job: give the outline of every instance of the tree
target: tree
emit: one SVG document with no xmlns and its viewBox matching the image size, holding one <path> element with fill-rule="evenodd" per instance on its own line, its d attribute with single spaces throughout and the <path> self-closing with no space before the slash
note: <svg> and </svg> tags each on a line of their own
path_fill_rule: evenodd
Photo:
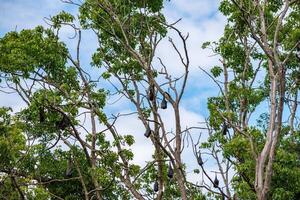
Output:
<svg viewBox="0 0 300 200">
<path fill-rule="evenodd" d="M 277 196 L 280 188 L 283 194 L 283 185 L 277 185 L 283 171 L 278 168 L 278 164 L 290 159 L 284 156 L 295 156 L 296 152 L 287 148 L 286 143 L 297 145 L 299 139 L 298 131 L 295 127 L 295 118 L 297 111 L 299 85 L 298 81 L 299 69 L 299 58 L 297 58 L 297 48 L 300 44 L 299 25 L 299 1 L 265 1 L 223 0 L 220 6 L 220 10 L 228 19 L 224 35 L 216 45 L 212 47 L 213 51 L 221 56 L 220 61 L 223 67 L 217 66 L 212 69 L 212 78 L 218 85 L 221 91 L 221 97 L 210 98 L 209 107 L 211 115 L 210 124 L 217 130 L 223 122 L 232 129 L 232 135 L 225 138 L 221 137 L 214 139 L 221 143 L 224 149 L 224 156 L 232 159 L 238 174 L 247 185 L 248 191 L 255 191 L 257 199 L 281 199 L 286 197 L 297 199 L 299 192 L 289 188 L 292 194 L 285 194 Z M 256 120 L 264 125 L 260 127 L 251 122 L 256 116 L 260 105 L 265 105 L 269 108 Z M 299 178 L 299 166 L 296 162 L 283 167 L 283 169 L 295 170 Z M 222 86 L 215 78 L 221 75 L 223 79 Z M 211 43 L 206 43 L 203 47 L 209 47 Z M 243 198 L 256 198 L 252 195 Z M 287 118 L 290 123 L 284 123 Z M 278 153 L 278 159 L 274 156 Z M 286 111 L 287 106 L 291 109 Z"/>
<path fill-rule="evenodd" d="M 220 88 L 220 96 L 210 98 L 208 104 L 210 117 L 198 127 L 182 127 L 181 104 L 189 75 L 190 60 L 187 45 L 188 35 L 175 27 L 180 20 L 171 24 L 167 23 L 161 11 L 163 7 L 163 0 L 86 0 L 81 4 L 68 0 L 64 3 L 79 7 L 78 19 L 63 11 L 55 16 L 47 18 L 48 28 L 39 26 L 34 29 L 10 32 L 0 39 L 0 75 L 3 87 L 18 94 L 27 105 L 19 113 L 11 113 L 6 107 L 0 110 L 1 133 L 0 148 L 2 153 L 0 162 L 1 186 L 0 191 L 3 197 L 19 199 L 154 199 L 281 199 L 286 198 L 297 199 L 300 191 L 282 183 L 286 177 L 288 182 L 299 186 L 299 129 L 296 118 L 298 100 L 299 80 L 299 65 L 296 48 L 299 44 L 299 1 L 244 1 L 222 0 L 220 10 L 229 20 L 220 42 L 206 43 L 202 46 L 220 55 L 221 66 L 212 67 L 211 73 L 204 71 Z M 135 153 L 129 149 L 135 141 L 133 136 L 119 130 L 116 121 L 131 114 L 135 114 L 145 128 L 145 140 L 151 140 L 154 148 L 153 158 L 144 168 L 131 162 Z M 181 62 L 183 76 L 176 77 L 169 73 L 170 66 L 161 57 L 155 62 L 156 49 L 161 41 L 167 39 Z M 81 59 L 82 51 L 82 31 L 91 30 L 98 38 L 98 48 L 93 55 L 91 66 L 84 66 Z M 192 143 L 192 151 L 200 167 L 193 172 L 203 174 L 200 184 L 187 180 L 187 163 L 182 162 L 182 153 L 188 142 Z M 133 113 L 121 113 L 110 116 L 105 111 L 107 99 L 114 95 L 127 99 L 133 107 Z M 60 39 L 60 31 L 67 26 L 74 30 L 75 52 L 68 48 Z M 174 129 L 168 130 L 162 114 L 167 107 L 173 111 Z M 218 169 L 213 177 L 208 171 L 206 159 L 215 161 Z M 204 142 L 190 134 L 191 129 L 208 134 L 208 140 Z M 271 109 L 262 114 L 256 109 L 268 103 Z M 287 117 L 283 110 L 290 105 L 289 123 L 283 123 Z M 174 32 L 180 43 L 168 36 L 167 32 Z M 112 84 L 111 88 L 102 86 L 104 82 Z M 260 83 L 257 77 L 264 77 Z M 252 122 L 255 117 L 258 123 Z M 230 175 L 233 170 L 235 175 Z"/>
</svg>

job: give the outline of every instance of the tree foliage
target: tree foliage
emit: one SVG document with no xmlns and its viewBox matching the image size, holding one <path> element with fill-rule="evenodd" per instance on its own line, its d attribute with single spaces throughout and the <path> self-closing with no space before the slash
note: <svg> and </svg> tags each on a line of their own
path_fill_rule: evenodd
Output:
<svg viewBox="0 0 300 200">
<path fill-rule="evenodd" d="M 220 57 L 220 65 L 211 67 L 210 72 L 203 70 L 217 85 L 221 95 L 208 98 L 209 117 L 198 127 L 183 127 L 182 122 L 181 102 L 186 89 L 190 65 L 189 49 L 187 45 L 188 35 L 177 28 L 176 23 L 168 24 L 162 12 L 164 4 L 163 0 L 86 0 L 81 4 L 71 1 L 65 1 L 73 6 L 78 6 L 78 18 L 64 11 L 48 19 L 49 28 L 39 26 L 33 29 L 9 32 L 0 39 L 0 75 L 1 87 L 14 92 L 24 101 L 25 105 L 19 112 L 3 106 L 0 111 L 0 198 L 9 199 L 206 199 L 300 199 L 300 134 L 297 119 L 298 93 L 300 85 L 299 61 L 300 57 L 300 5 L 298 0 L 273 1 L 221 0 L 219 11 L 229 19 L 222 36 L 218 42 L 206 42 L 201 47 L 209 48 Z M 136 117 L 145 129 L 145 140 L 150 140 L 153 146 L 152 159 L 143 167 L 133 162 L 134 154 L 132 147 L 135 143 L 135 137 L 118 128 L 117 122 L 133 113 L 111 114 L 107 112 L 109 97 L 127 98 Z M 161 57 L 155 62 L 156 50 L 162 40 L 168 40 L 179 59 L 184 74 L 175 78 L 169 71 L 170 67 Z M 82 47 L 82 31 L 92 31 L 97 37 L 98 47 L 92 56 L 91 66 L 84 66 L 81 59 Z M 182 156 L 186 148 L 199 165 L 193 172 L 195 176 L 202 175 L 201 181 L 195 183 L 187 179 L 189 163 L 183 163 Z M 61 29 L 71 27 L 75 34 L 73 41 L 76 45 L 76 49 L 69 49 L 61 39 Z M 172 130 L 168 130 L 162 113 L 171 108 L 174 119 Z M 204 141 L 196 138 L 190 134 L 190 130 L 201 130 L 207 136 Z M 210 162 L 216 163 L 217 170 L 213 176 L 209 171 Z M 107 87 L 102 83 L 111 83 L 113 87 Z M 167 34 L 173 32 L 177 40 Z"/>
</svg>

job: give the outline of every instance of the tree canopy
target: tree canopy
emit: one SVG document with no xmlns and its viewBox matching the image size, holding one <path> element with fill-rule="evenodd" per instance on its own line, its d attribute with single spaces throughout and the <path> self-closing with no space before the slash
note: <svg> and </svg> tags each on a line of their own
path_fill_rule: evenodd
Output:
<svg viewBox="0 0 300 200">
<path fill-rule="evenodd" d="M 208 41 L 202 44 L 202 49 L 209 49 L 219 60 L 219 65 L 200 67 L 197 73 L 205 73 L 219 90 L 218 95 L 209 97 L 207 107 L 209 115 L 195 127 L 184 127 L 182 120 L 182 104 L 189 78 L 191 65 L 188 44 L 189 34 L 178 28 L 179 20 L 173 23 L 167 21 L 163 12 L 164 5 L 172 2 L 160 0 L 87 0 L 80 2 L 68 0 L 62 2 L 78 9 L 77 17 L 65 11 L 46 19 L 47 25 L 19 31 L 10 31 L 0 38 L 0 93 L 13 92 L 26 104 L 22 109 L 0 107 L 0 199 L 158 199 L 199 199 L 260 199 L 295 199 L 300 199 L 300 133 L 298 103 L 298 92 L 300 88 L 300 0 L 268 0 L 221 0 L 219 10 L 227 19 L 223 35 L 218 41 Z M 136 152 L 131 151 L 137 137 L 120 129 L 117 122 L 132 115 L 141 123 L 145 132 L 139 133 L 153 145 L 152 158 L 144 167 L 132 161 Z M 172 67 L 156 56 L 158 45 L 163 41 L 168 41 L 176 55 L 183 73 L 178 77 L 171 72 Z M 83 45 L 82 40 L 84 30 L 93 33 L 97 39 L 97 48 L 92 56 L 90 65 L 82 64 Z M 130 113 L 107 114 L 108 102 L 110 97 L 125 98 L 130 104 L 132 109 Z M 70 50 L 61 38 L 61 30 L 65 27 L 71 28 L 75 34 L 72 41 L 77 47 Z M 198 165 L 192 172 L 188 171 L 190 163 L 183 160 L 183 152 L 188 152 Z M 163 117 L 165 110 L 171 110 L 173 119 L 170 131 L 166 125 L 170 120 Z M 188 178 L 191 173 L 200 178 L 197 182 Z M 217 171 L 210 172 L 213 164 Z"/>
</svg>

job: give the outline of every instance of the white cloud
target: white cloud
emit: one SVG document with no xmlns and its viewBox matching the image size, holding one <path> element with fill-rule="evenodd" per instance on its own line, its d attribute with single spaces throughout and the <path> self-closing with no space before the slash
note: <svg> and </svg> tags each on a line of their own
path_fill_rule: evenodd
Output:
<svg viewBox="0 0 300 200">
<path fill-rule="evenodd" d="M 169 12 L 173 14 L 172 15 L 176 16 L 181 15 L 185 18 L 190 18 L 193 20 L 198 20 L 202 18 L 206 18 L 211 16 L 212 15 L 216 12 L 218 7 L 219 1 L 215 0 L 200 0 L 202 1 L 196 0 L 178 0 L 174 1 L 171 1 L 170 5 L 167 4 L 166 8 L 170 10 Z"/>
<path fill-rule="evenodd" d="M 15 30 L 16 26 L 18 31 L 25 28 L 32 28 L 38 25 L 45 25 L 43 18 L 53 15 L 61 10 L 65 5 L 59 0 L 51 0 L 35 1 L 10 0 L 6 1 L 1 1 L 0 8 L 1 12 L 0 17 L 0 31 L 6 31 Z"/>
<path fill-rule="evenodd" d="M 222 36 L 223 30 L 225 23 L 224 17 L 220 15 L 216 15 L 212 17 L 207 19 L 200 22 L 193 21 L 184 17 L 176 26 L 185 35 L 189 34 L 189 38 L 187 41 L 187 47 L 190 59 L 190 70 L 191 74 L 199 72 L 198 66 L 206 68 L 218 64 L 218 60 L 217 57 L 212 57 L 212 52 L 209 50 L 203 50 L 201 47 L 204 42 L 209 41 L 216 41 Z M 177 54 L 167 38 L 162 41 L 157 50 L 156 56 L 162 58 L 171 73 L 177 76 L 181 75 L 183 73 L 184 69 Z M 181 52 L 183 52 L 182 43 L 179 38 L 174 32 L 170 32 L 168 36 L 173 39 L 174 43 L 179 45 Z M 180 18 L 180 16 L 176 16 L 178 17 L 168 21 L 173 22 Z M 168 11 L 166 11 L 167 17 L 168 20 Z M 157 61 L 154 64 L 159 65 Z"/>
<path fill-rule="evenodd" d="M 25 103 L 16 93 L 8 94 L 0 92 L 0 107 L 11 107 L 13 110 L 13 112 L 18 112 L 27 105 Z M 7 91 L 6 88 L 5 91 Z"/>
</svg>

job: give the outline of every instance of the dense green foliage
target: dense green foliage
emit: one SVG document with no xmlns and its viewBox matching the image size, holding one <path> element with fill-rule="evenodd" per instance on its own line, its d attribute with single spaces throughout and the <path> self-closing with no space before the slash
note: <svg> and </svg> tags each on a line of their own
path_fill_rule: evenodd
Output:
<svg viewBox="0 0 300 200">
<path fill-rule="evenodd" d="M 200 163 L 194 174 L 205 173 L 207 183 L 198 185 L 187 180 L 186 164 L 181 161 L 182 149 L 186 147 L 182 135 L 189 133 L 180 127 L 180 102 L 188 74 L 188 54 L 181 54 L 171 39 L 168 39 L 174 47 L 186 70 L 183 81 L 183 86 L 176 85 L 177 80 L 168 74 L 166 69 L 159 71 L 152 66 L 156 48 L 160 40 L 164 39 L 170 29 L 176 32 L 182 40 L 184 49 L 188 37 L 184 37 L 180 31 L 167 23 L 162 12 L 164 2 L 160 0 L 86 0 L 79 7 L 78 19 L 64 11 L 48 20 L 51 25 L 48 29 L 40 26 L 30 30 L 13 31 L 0 38 L 0 83 L 20 96 L 26 105 L 20 112 L 4 107 L 0 107 L 0 199 L 164 199 L 257 199 L 256 174 L 257 161 L 268 139 L 270 111 L 261 107 L 268 108 L 272 98 L 270 64 L 275 72 L 279 72 L 283 64 L 284 76 L 279 77 L 277 89 L 282 82 L 284 86 L 284 97 L 278 95 L 283 89 L 276 90 L 276 106 L 280 107 L 280 100 L 284 101 L 284 113 L 271 173 L 271 185 L 266 198 L 275 200 L 288 199 L 295 200 L 300 199 L 300 124 L 290 120 L 297 115 L 298 93 L 300 86 L 299 60 L 296 56 L 296 43 L 300 41 L 300 5 L 297 0 L 291 4 L 282 24 L 277 26 L 278 14 L 284 7 L 284 1 L 266 1 L 264 5 L 264 17 L 267 27 L 267 35 L 262 34 L 258 7 L 251 0 L 221 1 L 219 10 L 229 19 L 223 35 L 218 42 L 205 42 L 202 48 L 210 48 L 221 57 L 221 65 L 212 67 L 209 76 L 220 86 L 220 95 L 208 99 L 209 118 L 207 123 L 208 140 L 195 145 L 194 153 L 209 152 L 204 159 L 217 160 L 220 171 L 218 177 L 223 176 L 222 185 L 216 184 L 206 172 L 207 163 Z M 131 151 L 136 139 L 131 135 L 118 130 L 114 125 L 119 116 L 106 116 L 107 99 L 115 92 L 122 97 L 126 97 L 133 106 L 138 118 L 146 129 L 155 121 L 149 136 L 154 147 L 153 158 L 144 168 L 132 162 L 135 153 Z M 80 57 L 81 30 L 93 31 L 98 39 L 98 47 L 92 58 L 91 67 L 81 66 Z M 162 98 L 174 111 L 174 117 L 177 121 L 174 133 L 164 129 L 164 122 L 160 117 L 159 112 L 164 109 L 158 105 Z M 75 57 L 60 38 L 60 30 L 65 26 L 71 26 L 76 33 L 77 45 Z M 118 81 L 119 85 L 114 84 L 114 90 L 102 87 L 101 81 L 113 82 L 111 78 Z M 175 138 L 166 137 L 170 132 Z M 160 83 L 162 76 L 167 82 Z M 90 70 L 99 74 L 89 74 Z M 174 177 L 170 177 L 170 168 Z M 271 54 L 265 46 L 270 47 Z"/>
</svg>

